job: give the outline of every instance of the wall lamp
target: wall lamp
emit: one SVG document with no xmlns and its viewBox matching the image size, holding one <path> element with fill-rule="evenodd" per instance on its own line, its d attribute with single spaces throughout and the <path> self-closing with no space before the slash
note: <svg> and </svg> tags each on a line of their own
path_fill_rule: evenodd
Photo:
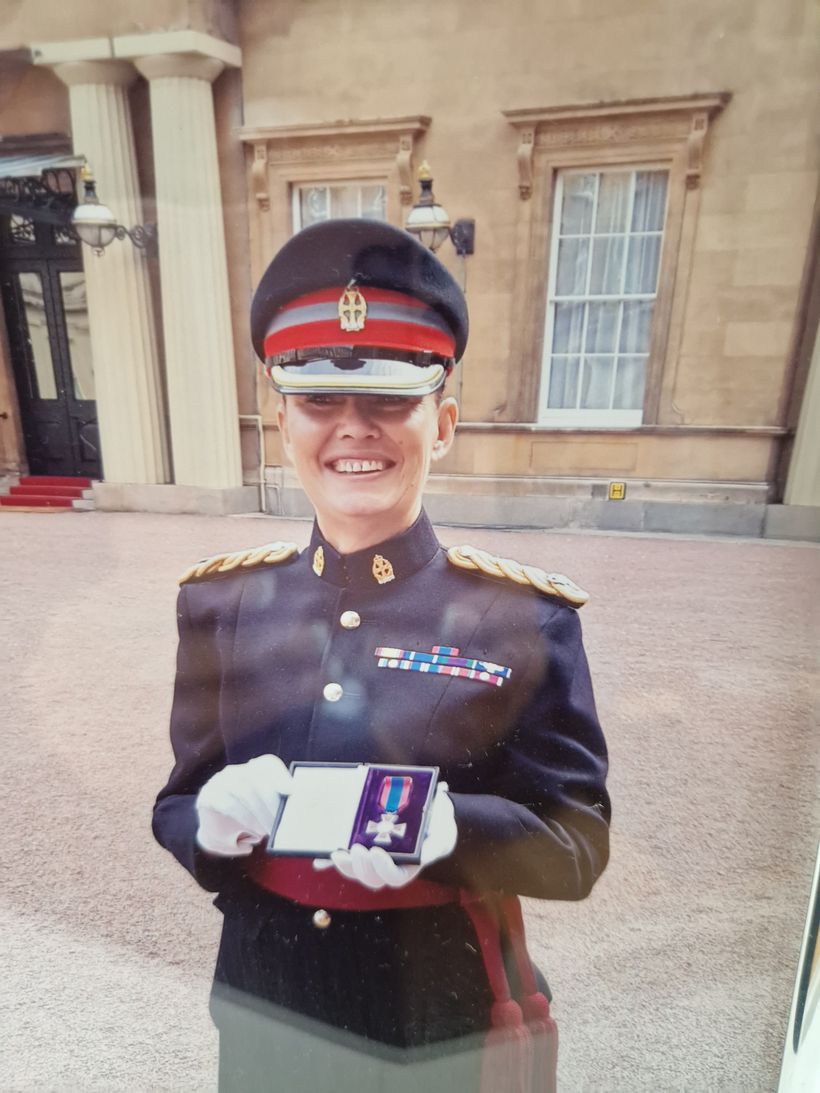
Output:
<svg viewBox="0 0 820 1093">
<path fill-rule="evenodd" d="M 460 219 L 451 225 L 450 218 L 444 207 L 436 202 L 432 189 L 433 180 L 429 165 L 425 161 L 421 166 L 418 173 L 421 191 L 418 201 L 409 212 L 405 225 L 407 231 L 413 234 L 434 253 L 441 245 L 449 237 L 458 255 L 462 257 L 474 254 L 475 232 L 475 221 L 471 219 Z"/>
<path fill-rule="evenodd" d="M 88 164 L 84 164 L 81 173 L 84 189 L 83 203 L 77 205 L 72 216 L 71 225 L 81 242 L 91 247 L 95 255 L 102 256 L 106 247 L 115 239 L 124 240 L 127 236 L 135 246 L 153 255 L 157 252 L 157 226 L 152 223 L 137 225 L 129 229 L 118 223 L 114 215 L 108 207 L 99 201 L 96 191 L 96 184 Z"/>
</svg>

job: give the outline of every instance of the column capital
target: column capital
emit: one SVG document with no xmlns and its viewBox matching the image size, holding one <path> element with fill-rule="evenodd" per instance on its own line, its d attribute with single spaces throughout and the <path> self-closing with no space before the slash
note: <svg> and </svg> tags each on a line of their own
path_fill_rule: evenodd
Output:
<svg viewBox="0 0 820 1093">
<path fill-rule="evenodd" d="M 223 39 L 201 32 L 189 30 L 177 30 L 175 31 L 153 32 L 115 37 L 111 41 L 112 50 L 115 57 L 132 60 L 137 58 L 160 57 L 179 55 L 190 55 L 218 60 L 225 67 L 241 67 L 242 61 L 241 48 Z"/>
<path fill-rule="evenodd" d="M 211 83 L 219 76 L 225 66 L 221 60 L 192 53 L 178 53 L 174 54 L 154 54 L 135 58 L 133 63 L 140 74 L 148 80 L 167 78 L 181 78 L 199 79 Z"/>
<path fill-rule="evenodd" d="M 93 85 L 127 86 L 134 82 L 138 73 L 131 62 L 119 60 L 78 60 L 53 64 L 50 66 L 61 81 L 68 86 Z"/>
</svg>

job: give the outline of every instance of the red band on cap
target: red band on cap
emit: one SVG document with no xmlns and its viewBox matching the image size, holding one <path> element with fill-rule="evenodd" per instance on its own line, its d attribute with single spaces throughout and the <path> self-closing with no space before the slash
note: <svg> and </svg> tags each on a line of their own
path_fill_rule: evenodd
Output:
<svg viewBox="0 0 820 1093">
<path fill-rule="evenodd" d="M 367 321 L 363 330 L 356 332 L 347 332 L 342 330 L 338 321 L 327 321 L 303 324 L 266 336 L 264 347 L 266 357 L 296 349 L 309 349 L 315 347 L 345 345 L 365 347 L 369 346 L 414 352 L 429 351 L 445 357 L 454 357 L 455 343 L 453 338 L 434 328 L 412 323 L 393 322 L 384 320 Z"/>
<path fill-rule="evenodd" d="M 345 288 L 325 289 L 299 297 L 280 309 L 273 318 L 264 341 L 264 353 L 268 357 L 293 351 L 335 346 L 368 347 L 409 352 L 430 352 L 445 357 L 453 357 L 455 353 L 455 338 L 445 319 L 420 300 L 405 294 L 377 288 L 354 288 L 350 291 L 361 293 L 367 308 L 361 331 L 343 330 L 338 311 Z"/>
</svg>

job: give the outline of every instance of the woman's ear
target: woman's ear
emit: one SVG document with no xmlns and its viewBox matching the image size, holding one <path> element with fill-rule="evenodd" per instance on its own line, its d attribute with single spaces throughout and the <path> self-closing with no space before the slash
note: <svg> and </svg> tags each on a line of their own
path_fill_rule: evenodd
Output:
<svg viewBox="0 0 820 1093">
<path fill-rule="evenodd" d="M 282 395 L 279 401 L 276 412 L 277 423 L 281 435 L 284 452 L 291 464 L 293 463 L 291 444 L 290 440 L 287 417 L 286 396 Z"/>
<path fill-rule="evenodd" d="M 432 448 L 432 460 L 439 460 L 445 456 L 451 448 L 458 419 L 458 406 L 456 400 L 452 397 L 446 397 L 437 408 L 437 435 Z"/>
</svg>

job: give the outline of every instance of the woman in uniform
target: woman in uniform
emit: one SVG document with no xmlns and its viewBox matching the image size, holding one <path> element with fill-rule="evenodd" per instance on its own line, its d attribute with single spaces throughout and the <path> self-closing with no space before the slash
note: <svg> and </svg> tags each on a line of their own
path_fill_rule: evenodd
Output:
<svg viewBox="0 0 820 1093">
<path fill-rule="evenodd" d="M 476 1089 L 490 1081 L 487 1061 L 468 1051 L 495 1025 L 498 1042 L 525 1043 L 527 1021 L 543 1035 L 551 1031 L 547 1003 L 525 955 L 516 896 L 577 901 L 587 895 L 607 862 L 609 805 L 605 788 L 606 750 L 595 708 L 577 613 L 586 596 L 566 578 L 471 548 L 440 546 L 421 505 L 430 464 L 451 447 L 458 411 L 443 385 L 467 343 L 467 314 L 463 293 L 435 256 L 407 233 L 379 222 L 342 219 L 299 232 L 275 257 L 259 285 L 251 310 L 254 345 L 281 399 L 278 417 L 284 448 L 317 514 L 307 550 L 283 543 L 198 562 L 183 578 L 178 605 L 179 649 L 171 734 L 176 763 L 153 812 L 156 837 L 215 899 L 225 916 L 211 1007 L 220 1032 L 220 1088 L 293 1090 L 408 1088 Z M 438 767 L 440 780 L 418 864 L 397 864 L 383 845 L 340 847 L 326 861 L 283 861 L 264 852 L 281 803 L 294 788 L 288 768 L 295 761 Z M 533 1080 L 531 1044 L 528 1067 L 510 1064 L 495 1089 L 546 1088 L 553 1068 L 546 1060 Z"/>
</svg>

